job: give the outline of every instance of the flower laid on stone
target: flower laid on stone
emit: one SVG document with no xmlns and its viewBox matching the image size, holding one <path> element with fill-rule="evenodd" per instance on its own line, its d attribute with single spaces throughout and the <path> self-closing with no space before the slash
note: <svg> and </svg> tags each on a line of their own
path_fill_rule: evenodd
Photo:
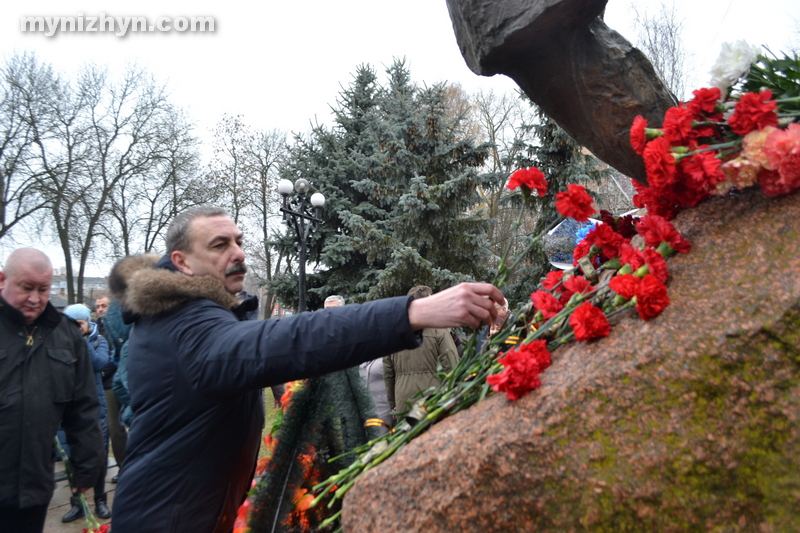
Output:
<svg viewBox="0 0 800 533">
<path fill-rule="evenodd" d="M 773 197 L 800 191 L 800 92 L 797 84 L 800 77 L 800 61 L 797 57 L 771 58 L 758 54 L 758 50 L 741 41 L 734 45 L 726 44 L 718 62 L 712 70 L 712 87 L 693 91 L 694 99 L 667 110 L 661 128 L 649 128 L 646 120 L 640 116 L 634 119 L 630 132 L 631 147 L 644 158 L 648 182 L 647 186 L 634 182 L 637 193 L 634 197 L 634 205 L 648 209 L 649 213 L 671 219 L 681 209 L 694 206 L 713 195 L 723 195 L 732 190 L 758 185 L 766 195 Z"/>
</svg>

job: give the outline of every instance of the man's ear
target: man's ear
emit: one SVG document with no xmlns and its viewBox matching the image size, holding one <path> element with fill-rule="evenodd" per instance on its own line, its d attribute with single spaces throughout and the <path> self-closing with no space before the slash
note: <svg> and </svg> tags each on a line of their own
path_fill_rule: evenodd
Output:
<svg viewBox="0 0 800 533">
<path fill-rule="evenodd" d="M 170 258 L 172 262 L 178 269 L 178 270 L 187 275 L 193 276 L 193 270 L 188 263 L 186 254 L 182 251 L 176 250 L 171 253 Z"/>
<path fill-rule="evenodd" d="M 0 291 L 4 289 L 6 281 L 6 276 L 4 272 L 5 271 L 0 271 Z"/>
</svg>

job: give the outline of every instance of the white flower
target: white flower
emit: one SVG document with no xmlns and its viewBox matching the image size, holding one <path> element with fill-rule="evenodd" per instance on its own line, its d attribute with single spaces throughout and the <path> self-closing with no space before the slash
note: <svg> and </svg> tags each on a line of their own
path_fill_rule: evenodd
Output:
<svg viewBox="0 0 800 533">
<path fill-rule="evenodd" d="M 743 40 L 740 40 L 735 43 L 724 43 L 720 54 L 716 62 L 709 72 L 712 77 L 710 82 L 710 86 L 717 87 L 724 93 L 745 74 L 756 60 L 760 52 L 760 48 L 755 46 L 750 45 Z"/>
</svg>

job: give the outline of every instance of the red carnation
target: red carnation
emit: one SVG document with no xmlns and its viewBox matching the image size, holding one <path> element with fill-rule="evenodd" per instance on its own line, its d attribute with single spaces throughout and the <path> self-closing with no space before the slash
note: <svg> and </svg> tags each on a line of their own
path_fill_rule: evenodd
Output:
<svg viewBox="0 0 800 533">
<path fill-rule="evenodd" d="M 581 342 L 587 341 L 592 339 L 609 335 L 611 327 L 602 311 L 589 302 L 585 302 L 574 310 L 569 319 L 569 323 L 575 334 L 576 339 Z"/>
<path fill-rule="evenodd" d="M 513 348 L 497 361 L 505 368 L 501 373 L 488 376 L 487 383 L 492 386 L 492 390 L 506 393 L 509 400 L 514 401 L 529 391 L 538 388 L 541 384 L 539 374 L 550 365 L 551 355 L 546 347 L 546 341 L 538 340 Z"/>
<path fill-rule="evenodd" d="M 676 171 L 675 161 L 674 157 L 670 151 L 670 146 L 668 140 L 663 137 L 658 137 L 648 143 L 642 155 L 643 155 L 648 181 L 651 186 L 661 190 L 667 189 L 675 183 Z"/>
<path fill-rule="evenodd" d="M 666 286 L 652 274 L 647 274 L 640 282 L 636 296 L 637 301 L 636 308 L 640 316 L 644 320 L 648 320 L 657 316 L 669 305 L 670 301 L 667 292 Z"/>
<path fill-rule="evenodd" d="M 626 239 L 633 237 L 636 233 L 633 227 L 633 215 L 615 216 L 607 210 L 600 210 L 600 216 L 601 220 L 604 224 L 608 224 L 615 231 Z"/>
<path fill-rule="evenodd" d="M 645 130 L 647 126 L 647 120 L 639 115 L 635 117 L 630 130 L 630 143 L 636 153 L 640 155 L 643 153 L 647 142 Z"/>
<path fill-rule="evenodd" d="M 669 274 L 666 262 L 661 254 L 653 248 L 646 247 L 643 251 L 643 255 L 649 271 L 653 275 L 663 283 L 667 282 Z"/>
<path fill-rule="evenodd" d="M 717 103 L 722 98 L 720 89 L 716 87 L 710 88 L 701 88 L 693 91 L 694 98 L 686 104 L 688 109 L 689 109 L 700 119 L 702 115 L 710 115 L 715 114 Z"/>
<path fill-rule="evenodd" d="M 703 195 L 709 191 L 714 190 L 717 183 L 726 180 L 725 174 L 720 167 L 723 162 L 715 157 L 715 152 L 710 151 L 693 154 L 692 156 L 681 161 L 680 167 L 685 178 L 684 183 L 688 186 L 697 191 Z"/>
<path fill-rule="evenodd" d="M 542 290 L 538 290 L 531 294 L 531 299 L 535 308 L 540 311 L 545 319 L 548 319 L 554 316 L 563 309 L 562 303 L 550 293 Z"/>
<path fill-rule="evenodd" d="M 577 265 L 579 259 L 585 256 L 589 255 L 591 249 L 591 245 L 584 239 L 577 244 L 573 252 L 573 266 Z"/>
<path fill-rule="evenodd" d="M 585 294 L 594 290 L 594 288 L 589 281 L 580 275 L 571 275 L 564 283 L 565 289 L 573 293 Z"/>
<path fill-rule="evenodd" d="M 601 248 L 601 254 L 604 260 L 609 260 L 618 256 L 620 247 L 626 240 L 612 229 L 612 227 L 606 224 L 598 224 L 588 233 L 585 239 L 587 243 Z"/>
<path fill-rule="evenodd" d="M 671 107 L 666 111 L 662 127 L 665 137 L 667 137 L 672 145 L 684 145 L 689 143 L 695 139 L 695 135 L 692 129 L 693 115 L 692 111 L 688 109 L 680 107 Z"/>
<path fill-rule="evenodd" d="M 661 197 L 653 187 L 649 187 L 634 180 L 631 180 L 634 187 L 637 192 L 633 197 L 632 201 L 635 207 L 646 209 L 649 214 L 659 215 L 669 220 L 674 218 L 676 214 L 673 204 Z"/>
<path fill-rule="evenodd" d="M 635 271 L 645 264 L 645 261 L 642 252 L 626 242 L 620 248 L 620 256 L 619 254 L 620 263 L 624 265 L 630 265 L 632 271 Z"/>
<path fill-rule="evenodd" d="M 562 282 L 564 273 L 562 270 L 550 271 L 542 281 L 543 288 L 549 291 L 553 291 L 555 289 L 560 292 L 562 288 L 558 285 Z M 559 287 L 556 289 L 557 285 Z"/>
<path fill-rule="evenodd" d="M 528 167 L 530 168 L 520 169 L 512 173 L 506 187 L 513 190 L 522 185 L 527 187 L 532 190 L 536 190 L 538 196 L 544 196 L 547 191 L 548 185 L 543 173 L 537 167 Z"/>
<path fill-rule="evenodd" d="M 672 224 L 662 217 L 657 215 L 648 215 L 640 219 L 635 225 L 638 232 L 643 238 L 647 246 L 658 248 L 662 241 L 666 242 L 673 250 L 683 253 L 688 252 L 692 247 L 675 228 Z"/>
<path fill-rule="evenodd" d="M 773 94 L 771 90 L 766 89 L 758 93 L 744 93 L 734 107 L 734 113 L 728 121 L 732 131 L 743 136 L 756 129 L 761 130 L 768 126 L 778 126 L 777 104 L 772 98 Z"/>
<path fill-rule="evenodd" d="M 559 213 L 568 218 L 572 218 L 579 222 L 586 222 L 595 211 L 592 198 L 588 194 L 583 186 L 572 184 L 568 184 L 566 192 L 560 192 L 556 194 L 556 200 L 555 205 Z"/>
<path fill-rule="evenodd" d="M 758 173 L 758 183 L 765 195 L 772 197 L 776 197 L 789 194 L 798 190 L 798 186 L 794 185 L 788 185 L 782 180 L 778 171 L 763 169 Z"/>
<path fill-rule="evenodd" d="M 609 287 L 618 295 L 627 300 L 632 299 L 637 293 L 641 279 L 631 274 L 625 274 L 623 275 L 617 275 L 612 278 L 609 283 Z"/>
</svg>

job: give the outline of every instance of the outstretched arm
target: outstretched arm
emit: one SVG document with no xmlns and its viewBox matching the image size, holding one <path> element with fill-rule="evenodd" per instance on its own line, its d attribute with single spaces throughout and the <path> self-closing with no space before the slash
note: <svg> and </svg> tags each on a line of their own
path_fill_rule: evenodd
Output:
<svg viewBox="0 0 800 533">
<path fill-rule="evenodd" d="M 476 329 L 483 324 L 491 324 L 498 313 L 493 303 L 503 304 L 504 300 L 503 294 L 493 285 L 486 283 L 463 283 L 425 298 L 416 299 L 410 303 L 408 310 L 409 323 L 414 331 L 426 328 L 448 328 L 466 326 Z"/>
</svg>

